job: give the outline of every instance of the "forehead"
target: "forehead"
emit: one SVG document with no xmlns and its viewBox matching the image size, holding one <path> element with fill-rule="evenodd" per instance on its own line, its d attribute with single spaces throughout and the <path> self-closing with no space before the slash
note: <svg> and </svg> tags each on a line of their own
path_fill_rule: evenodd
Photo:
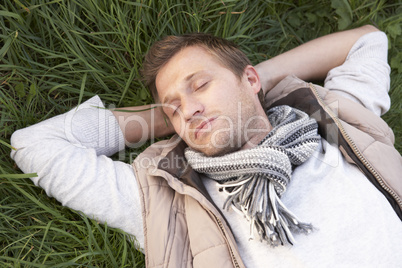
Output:
<svg viewBox="0 0 402 268">
<path fill-rule="evenodd" d="M 209 52 L 205 48 L 198 46 L 191 46 L 183 49 L 175 55 L 160 69 L 156 77 L 155 83 L 160 100 L 163 100 L 163 97 L 170 87 L 177 88 L 191 78 L 194 74 L 209 70 L 212 70 L 223 67 L 217 59 Z"/>
</svg>

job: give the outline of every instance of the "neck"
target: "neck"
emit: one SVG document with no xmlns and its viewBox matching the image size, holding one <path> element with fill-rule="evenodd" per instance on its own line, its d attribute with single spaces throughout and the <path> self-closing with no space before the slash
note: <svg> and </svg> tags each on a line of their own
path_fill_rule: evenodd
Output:
<svg viewBox="0 0 402 268">
<path fill-rule="evenodd" d="M 245 129 L 245 134 L 244 136 L 245 140 L 241 148 L 239 149 L 242 150 L 249 149 L 257 146 L 268 134 L 272 129 L 272 126 L 269 121 L 267 116 L 265 114 L 262 118 L 262 120 L 258 120 L 258 124 L 256 124 Z M 253 134 L 251 136 L 247 135 L 248 131 L 249 132 Z"/>
</svg>

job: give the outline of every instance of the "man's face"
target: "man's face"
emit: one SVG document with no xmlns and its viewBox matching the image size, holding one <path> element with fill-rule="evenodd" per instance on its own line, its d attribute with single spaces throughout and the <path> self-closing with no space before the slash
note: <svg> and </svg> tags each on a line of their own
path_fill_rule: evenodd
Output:
<svg viewBox="0 0 402 268">
<path fill-rule="evenodd" d="M 170 59 L 159 72 L 156 78 L 156 85 L 163 109 L 180 137 L 192 148 L 210 156 L 220 155 L 243 148 L 254 147 L 268 133 L 271 127 L 258 99 L 257 93 L 260 89 L 260 84 L 258 76 L 253 66 L 247 66 L 241 80 L 235 76 L 233 72 L 226 68 L 203 48 L 194 46 L 183 49 Z"/>
</svg>

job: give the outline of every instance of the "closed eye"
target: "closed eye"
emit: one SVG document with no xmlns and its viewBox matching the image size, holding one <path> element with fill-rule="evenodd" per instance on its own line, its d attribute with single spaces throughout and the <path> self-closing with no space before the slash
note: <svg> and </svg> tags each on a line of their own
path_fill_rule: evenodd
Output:
<svg viewBox="0 0 402 268">
<path fill-rule="evenodd" d="M 202 84 L 198 87 L 195 89 L 198 90 L 202 88 L 208 84 L 208 81 Z"/>
</svg>

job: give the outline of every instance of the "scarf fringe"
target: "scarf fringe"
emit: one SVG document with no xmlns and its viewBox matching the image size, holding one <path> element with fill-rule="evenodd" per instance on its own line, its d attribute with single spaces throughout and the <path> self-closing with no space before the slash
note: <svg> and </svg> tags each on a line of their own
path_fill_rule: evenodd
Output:
<svg viewBox="0 0 402 268">
<path fill-rule="evenodd" d="M 273 247 L 289 244 L 293 246 L 296 242 L 292 233 L 301 234 L 299 233 L 310 234 L 313 230 L 313 225 L 301 222 L 292 212 L 290 212 L 280 199 L 272 182 L 266 179 L 261 179 L 260 176 L 255 175 L 236 182 L 222 186 L 223 191 L 228 195 L 223 207 L 228 210 L 231 208 L 235 211 L 241 214 L 250 222 L 250 239 L 254 239 L 258 235 L 261 242 L 265 241 Z"/>
</svg>

